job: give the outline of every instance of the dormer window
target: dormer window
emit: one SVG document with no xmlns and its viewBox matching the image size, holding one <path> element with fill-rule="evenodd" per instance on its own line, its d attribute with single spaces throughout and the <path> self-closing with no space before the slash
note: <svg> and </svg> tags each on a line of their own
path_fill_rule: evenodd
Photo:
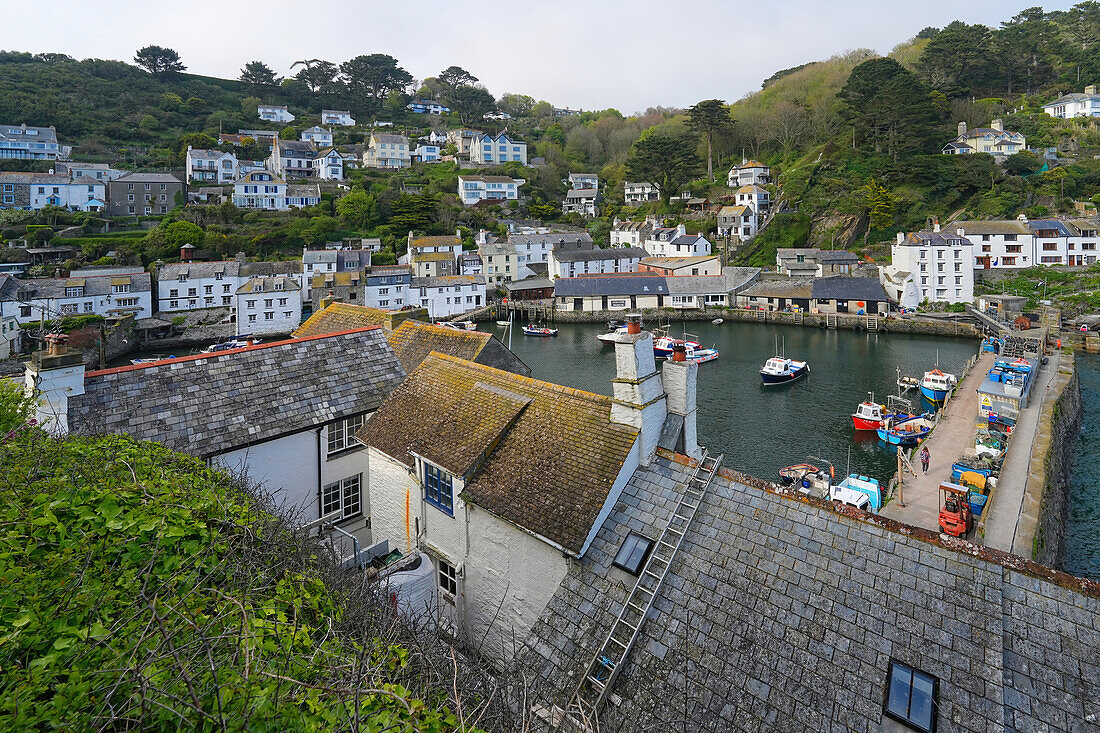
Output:
<svg viewBox="0 0 1100 733">
<path fill-rule="evenodd" d="M 453 477 L 447 472 L 437 467 L 425 462 L 424 467 L 424 479 L 425 501 L 443 511 L 447 514 L 453 516 Z"/>
</svg>

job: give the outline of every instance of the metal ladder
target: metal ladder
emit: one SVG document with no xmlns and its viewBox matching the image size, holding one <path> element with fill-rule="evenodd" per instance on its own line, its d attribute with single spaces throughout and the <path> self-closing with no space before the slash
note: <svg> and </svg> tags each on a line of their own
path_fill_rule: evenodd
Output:
<svg viewBox="0 0 1100 733">
<path fill-rule="evenodd" d="M 765 310 L 757 310 L 757 321 L 766 321 L 766 317 L 767 313 Z"/>
<path fill-rule="evenodd" d="M 804 316 L 803 312 L 800 308 L 799 310 L 795 311 L 793 315 L 793 321 L 795 325 L 803 325 L 804 321 Z"/>
<path fill-rule="evenodd" d="M 558 723 L 558 728 L 570 731 L 589 731 L 595 729 L 593 724 L 600 705 L 610 689 L 637 638 L 643 623 L 682 543 L 683 539 L 721 464 L 723 455 L 712 458 L 704 448 L 702 456 L 659 538 L 654 545 L 633 589 L 624 602 L 623 607 L 605 640 L 586 668 L 584 673 Z"/>
<path fill-rule="evenodd" d="M 877 332 L 879 325 L 878 318 L 873 316 L 867 316 L 866 319 L 866 327 L 869 332 Z"/>
<path fill-rule="evenodd" d="M 836 329 L 838 321 L 836 314 L 826 314 L 826 327 L 832 329 Z"/>
</svg>

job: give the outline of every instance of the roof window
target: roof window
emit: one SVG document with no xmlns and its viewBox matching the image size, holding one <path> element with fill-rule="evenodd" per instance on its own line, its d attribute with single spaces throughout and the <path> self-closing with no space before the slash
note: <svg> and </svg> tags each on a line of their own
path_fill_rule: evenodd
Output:
<svg viewBox="0 0 1100 733">
<path fill-rule="evenodd" d="M 890 664 L 884 710 L 885 714 L 912 729 L 926 733 L 934 733 L 936 726 L 936 713 L 938 690 L 938 682 L 937 678 L 900 662 L 894 661 Z"/>
<path fill-rule="evenodd" d="M 624 541 L 613 562 L 615 566 L 619 567 L 635 576 L 639 575 L 653 545 L 653 541 L 640 535 L 631 532 Z"/>
</svg>

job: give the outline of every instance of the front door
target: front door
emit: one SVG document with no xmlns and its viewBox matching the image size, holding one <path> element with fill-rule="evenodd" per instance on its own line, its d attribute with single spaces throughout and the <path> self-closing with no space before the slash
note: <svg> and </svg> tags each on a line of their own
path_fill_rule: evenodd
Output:
<svg viewBox="0 0 1100 733">
<path fill-rule="evenodd" d="M 573 309 L 576 311 L 583 311 L 583 298 L 573 298 Z"/>
</svg>

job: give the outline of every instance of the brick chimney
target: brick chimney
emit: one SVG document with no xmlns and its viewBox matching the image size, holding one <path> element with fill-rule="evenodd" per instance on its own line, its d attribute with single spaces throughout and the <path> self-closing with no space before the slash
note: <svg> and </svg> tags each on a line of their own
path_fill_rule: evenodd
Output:
<svg viewBox="0 0 1100 733">
<path fill-rule="evenodd" d="M 641 314 L 632 313 L 627 315 L 628 323 L 627 333 L 618 335 L 615 343 L 616 375 L 612 381 L 614 396 L 610 416 L 611 421 L 633 427 L 639 431 L 641 454 L 639 458 L 640 465 L 647 465 L 653 457 L 667 416 L 668 410 L 662 378 L 656 368 L 653 335 L 640 329 Z"/>
<path fill-rule="evenodd" d="M 1003 119 L 994 119 L 991 123 L 991 128 L 999 132 L 1003 132 L 1004 130 Z"/>
<path fill-rule="evenodd" d="M 335 296 L 334 292 L 331 289 L 326 296 L 320 300 L 320 307 L 322 310 L 326 308 L 333 303 L 340 302 L 340 299 Z"/>
<path fill-rule="evenodd" d="M 967 123 L 964 121 L 960 121 L 958 124 L 958 135 L 961 136 L 965 135 L 967 131 Z"/>
<path fill-rule="evenodd" d="M 1097 89 L 1096 85 L 1090 85 L 1085 87 L 1084 92 L 1087 95 L 1097 95 Z"/>
<path fill-rule="evenodd" d="M 51 334 L 46 336 L 47 349 L 34 353 L 25 368 L 25 393 L 36 401 L 34 416 L 40 426 L 55 436 L 63 435 L 69 432 L 67 399 L 84 394 L 84 367 L 81 352 L 68 350 L 65 345 L 68 336 L 60 334 Z"/>
</svg>

